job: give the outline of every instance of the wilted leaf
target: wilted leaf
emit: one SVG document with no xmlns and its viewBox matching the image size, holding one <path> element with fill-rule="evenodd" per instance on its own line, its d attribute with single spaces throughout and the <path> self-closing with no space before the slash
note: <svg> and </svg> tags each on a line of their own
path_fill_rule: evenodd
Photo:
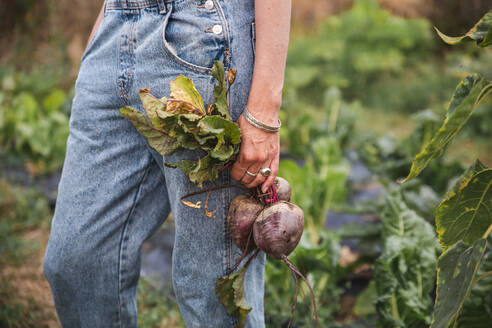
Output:
<svg viewBox="0 0 492 328">
<path fill-rule="evenodd" d="M 182 199 L 181 201 L 183 204 L 184 205 L 188 207 L 193 208 L 200 209 L 201 207 L 201 201 L 199 201 L 195 203 L 188 201 Z"/>
<path fill-rule="evenodd" d="M 141 112 L 137 110 L 130 107 L 125 107 L 120 109 L 120 113 L 126 118 L 132 122 L 139 132 L 141 134 L 146 137 L 148 141 L 150 146 L 157 150 L 161 155 L 170 155 L 176 151 L 179 147 L 179 144 L 176 139 L 170 136 L 164 131 L 158 129 L 154 127 L 150 118 L 146 116 Z"/>
<path fill-rule="evenodd" d="M 440 247 L 432 226 L 407 207 L 399 193 L 392 193 L 387 196 L 386 205 L 381 218 L 383 226 L 383 252 L 375 264 L 375 278 L 378 295 L 376 302 L 376 309 L 379 316 L 378 322 L 381 327 L 405 327 L 418 328 L 428 326 L 430 322 L 430 315 L 432 307 L 432 299 L 430 295 L 434 287 L 435 277 L 435 267 Z"/>
<path fill-rule="evenodd" d="M 207 194 L 204 207 L 204 213 L 207 217 L 215 219 L 214 212 L 215 214 L 216 210 L 209 211 L 208 208 L 208 202 L 210 195 L 211 192 L 209 191 Z"/>
<path fill-rule="evenodd" d="M 228 79 L 229 85 L 232 85 L 234 82 L 236 78 L 237 70 L 232 68 L 230 68 L 227 73 L 227 77 Z"/>
<path fill-rule="evenodd" d="M 247 266 L 244 266 L 241 270 L 228 276 L 219 277 L 217 281 L 216 292 L 218 295 L 220 302 L 224 305 L 226 310 L 230 315 L 239 319 L 239 321 L 235 328 L 242 328 L 245 326 L 247 314 L 251 311 L 251 307 L 247 303 L 244 293 L 244 282 Z"/>
<path fill-rule="evenodd" d="M 159 118 L 166 118 L 172 115 L 166 111 L 166 102 L 159 99 L 150 94 L 150 89 L 144 88 L 139 90 L 139 95 L 143 106 L 147 114 L 147 116 L 153 120 Z"/>
<path fill-rule="evenodd" d="M 479 74 L 474 74 L 467 77 L 459 83 L 453 95 L 443 124 L 440 129 L 436 132 L 431 140 L 424 146 L 420 152 L 414 159 L 409 174 L 401 183 L 403 183 L 419 175 L 421 171 L 425 168 L 432 159 L 439 157 L 467 121 L 475 108 L 492 90 L 492 83 L 486 80 Z"/>
<path fill-rule="evenodd" d="M 453 37 L 448 36 L 439 31 L 435 26 L 436 31 L 442 40 L 448 44 L 453 45 L 459 44 L 464 41 L 476 41 L 477 45 L 481 47 L 486 47 L 492 44 L 492 10 L 491 10 L 483 16 L 478 23 L 463 36 Z"/>
<path fill-rule="evenodd" d="M 443 253 L 438 260 L 438 269 L 437 296 L 432 321 L 431 328 L 446 328 L 450 326 L 455 322 L 470 291 L 485 250 L 486 243 L 486 239 L 480 239 L 473 243 L 472 246 L 468 246 L 461 241 L 458 242 Z"/>
<path fill-rule="evenodd" d="M 231 120 L 227 98 L 227 90 L 225 82 L 225 76 L 224 67 L 223 63 L 219 61 L 215 61 L 212 70 L 212 76 L 216 78 L 217 82 L 216 87 L 215 85 L 213 94 L 216 100 L 215 106 L 219 113 L 226 119 Z"/>
<path fill-rule="evenodd" d="M 181 75 L 174 80 L 170 82 L 171 95 L 167 102 L 167 111 L 173 113 L 180 114 L 193 113 L 201 116 L 206 115 L 205 107 L 202 99 L 195 87 L 192 80 Z"/>
<path fill-rule="evenodd" d="M 436 223 L 437 229 L 441 243 L 444 247 L 448 247 L 460 240 L 468 244 L 470 244 L 483 237 L 483 235 L 492 224 L 492 169 L 483 169 L 484 165 L 477 161 L 465 173 L 460 182 L 456 184 L 441 203 L 436 214 Z"/>
</svg>

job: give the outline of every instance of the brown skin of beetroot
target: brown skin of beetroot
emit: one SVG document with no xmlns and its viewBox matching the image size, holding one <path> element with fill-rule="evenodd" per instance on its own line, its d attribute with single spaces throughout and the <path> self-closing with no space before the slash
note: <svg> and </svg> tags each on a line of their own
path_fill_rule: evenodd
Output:
<svg viewBox="0 0 492 328">
<path fill-rule="evenodd" d="M 273 183 L 275 187 L 278 199 L 281 200 L 289 202 L 291 197 L 291 189 L 290 185 L 287 180 L 281 177 L 277 176 L 274 181 Z"/>
<path fill-rule="evenodd" d="M 267 254 L 277 259 L 281 259 L 284 256 L 288 256 L 295 248 L 299 242 L 303 232 L 304 222 L 304 215 L 302 210 L 297 205 L 284 201 L 280 201 L 269 206 L 262 211 L 258 216 L 253 226 L 253 234 L 256 245 Z"/>
<path fill-rule="evenodd" d="M 235 244 L 244 252 L 247 246 L 247 253 L 257 248 L 252 235 L 252 228 L 259 212 L 263 209 L 263 205 L 253 198 L 246 195 L 238 195 L 231 201 L 227 217 L 227 222 L 231 237 Z"/>
</svg>

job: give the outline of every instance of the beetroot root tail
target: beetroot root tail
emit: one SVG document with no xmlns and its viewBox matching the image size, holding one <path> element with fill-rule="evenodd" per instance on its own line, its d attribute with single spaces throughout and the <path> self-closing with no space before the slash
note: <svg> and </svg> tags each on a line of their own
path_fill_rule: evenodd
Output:
<svg viewBox="0 0 492 328">
<path fill-rule="evenodd" d="M 319 322 L 315 297 L 314 292 L 309 282 L 293 263 L 284 255 L 282 255 L 281 260 L 288 266 L 291 271 L 299 276 L 306 284 L 311 294 L 313 305 L 313 312 L 317 326 L 319 326 Z M 296 299 L 297 297 L 297 283 L 296 284 Z M 297 278 L 296 281 L 297 282 Z"/>
</svg>

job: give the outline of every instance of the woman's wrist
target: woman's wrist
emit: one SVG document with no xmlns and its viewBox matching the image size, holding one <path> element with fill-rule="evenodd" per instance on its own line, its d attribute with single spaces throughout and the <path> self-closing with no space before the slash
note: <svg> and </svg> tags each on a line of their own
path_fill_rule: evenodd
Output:
<svg viewBox="0 0 492 328">
<path fill-rule="evenodd" d="M 251 115 L 257 119 L 265 124 L 274 126 L 278 125 L 278 121 L 279 111 L 281 106 L 282 100 L 281 93 L 275 96 L 271 93 L 266 90 L 257 96 L 252 90 L 246 107 Z"/>
<path fill-rule="evenodd" d="M 277 123 L 278 124 L 272 125 L 267 124 L 253 116 L 245 106 L 243 113 L 242 114 L 242 115 L 247 122 L 251 125 L 265 132 L 274 133 L 280 132 L 279 131 L 281 126 L 281 122 L 279 119 Z"/>
</svg>

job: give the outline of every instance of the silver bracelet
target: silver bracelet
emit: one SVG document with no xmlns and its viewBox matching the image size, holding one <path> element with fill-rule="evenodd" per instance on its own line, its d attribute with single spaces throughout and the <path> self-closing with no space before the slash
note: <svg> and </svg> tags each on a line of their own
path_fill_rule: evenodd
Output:
<svg viewBox="0 0 492 328">
<path fill-rule="evenodd" d="M 274 126 L 268 125 L 260 121 L 253 116 L 249 112 L 245 106 L 243 113 L 244 118 L 252 125 L 259 129 L 263 130 L 264 131 L 274 133 L 279 131 L 281 126 L 281 122 L 279 118 L 278 122 L 278 126 Z"/>
</svg>

